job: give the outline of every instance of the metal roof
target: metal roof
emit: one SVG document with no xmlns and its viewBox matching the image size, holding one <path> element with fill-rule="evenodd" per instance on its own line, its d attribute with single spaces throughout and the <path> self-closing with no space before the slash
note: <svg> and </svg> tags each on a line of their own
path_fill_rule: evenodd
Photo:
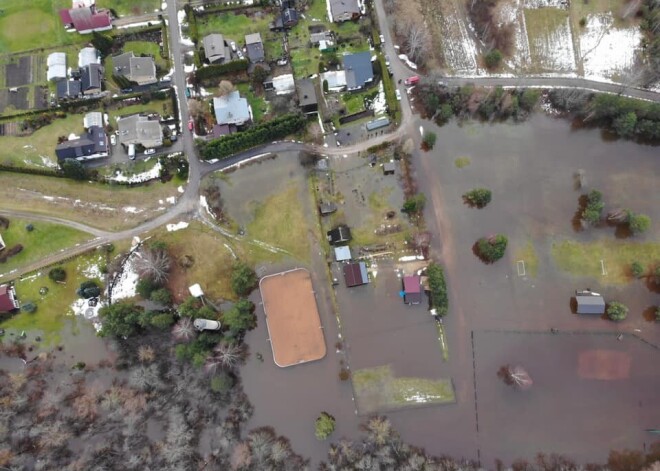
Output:
<svg viewBox="0 0 660 471">
<path fill-rule="evenodd" d="M 605 302 L 602 296 L 581 296 L 576 296 L 577 304 L 577 314 L 605 314 Z"/>
</svg>

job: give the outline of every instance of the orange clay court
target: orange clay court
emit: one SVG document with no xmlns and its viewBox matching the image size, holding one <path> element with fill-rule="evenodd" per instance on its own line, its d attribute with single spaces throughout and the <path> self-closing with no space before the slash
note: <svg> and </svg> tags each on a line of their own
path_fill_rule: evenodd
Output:
<svg viewBox="0 0 660 471">
<path fill-rule="evenodd" d="M 279 367 L 286 367 L 322 359 L 326 354 L 326 347 L 318 310 L 309 271 L 302 269 L 295 269 L 264 277 L 260 280 L 260 288 L 274 360 Z"/>
<path fill-rule="evenodd" d="M 609 380 L 621 380 L 628 379 L 630 375 L 631 359 L 630 354 L 624 352 L 611 350 L 587 350 L 580 353 L 578 359 L 578 375 L 582 378 L 586 379 Z"/>
</svg>

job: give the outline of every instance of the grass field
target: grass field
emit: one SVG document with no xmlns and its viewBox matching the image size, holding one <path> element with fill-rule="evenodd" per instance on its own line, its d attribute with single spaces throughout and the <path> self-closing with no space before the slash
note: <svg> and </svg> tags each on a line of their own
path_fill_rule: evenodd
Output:
<svg viewBox="0 0 660 471">
<path fill-rule="evenodd" d="M 66 33 L 57 13 L 60 8 L 71 8 L 71 2 L 67 0 L 30 0 L 26 2 L 11 0 L 0 0 L 0 53 L 22 51 L 32 49 L 77 43 L 84 43 L 84 39 L 80 35 Z"/>
<path fill-rule="evenodd" d="M 248 34 L 262 32 L 262 38 L 269 30 L 269 23 L 274 19 L 269 15 L 265 15 L 259 19 L 246 16 L 241 14 L 237 15 L 233 13 L 218 13 L 220 14 L 208 15 L 198 19 L 199 38 L 211 33 L 221 33 L 227 41 L 233 40 L 239 45 L 243 45 L 245 41 L 244 36 Z"/>
<path fill-rule="evenodd" d="M 264 98 L 256 95 L 250 89 L 250 85 L 246 83 L 240 83 L 235 87 L 239 90 L 241 97 L 247 98 L 247 100 L 252 109 L 254 121 L 256 123 L 260 122 L 264 114 L 268 113 L 268 104 Z"/>
<path fill-rule="evenodd" d="M 163 116 L 167 116 L 173 114 L 172 105 L 172 101 L 168 99 L 162 100 L 152 100 L 148 103 L 144 104 L 136 104 L 113 109 L 108 112 L 111 124 L 116 127 L 116 118 L 119 117 L 140 113 L 157 113 Z"/>
<path fill-rule="evenodd" d="M 513 261 L 514 265 L 520 260 L 524 260 L 526 275 L 535 278 L 537 274 L 539 261 L 533 243 L 529 239 L 524 246 L 522 245 L 514 249 Z"/>
<path fill-rule="evenodd" d="M 131 16 L 154 12 L 155 10 L 160 11 L 161 4 L 161 0 L 97 0 L 96 3 L 98 7 L 113 9 L 120 16 Z"/>
<path fill-rule="evenodd" d="M 454 163 L 457 168 L 461 169 L 466 167 L 470 165 L 471 161 L 469 157 L 467 157 L 463 156 L 456 159 L 455 159 Z"/>
<path fill-rule="evenodd" d="M 287 251 L 295 258 L 302 261 L 310 260 L 310 248 L 308 236 L 309 227 L 299 201 L 299 193 L 296 185 L 291 185 L 289 188 L 268 198 L 257 206 L 254 212 L 254 218 L 247 228 L 248 237 L 262 241 Z"/>
<path fill-rule="evenodd" d="M 531 66 L 534 71 L 548 70 L 555 72 L 566 72 L 575 70 L 575 58 L 571 32 L 571 25 L 569 19 L 569 13 L 565 10 L 553 8 L 541 8 L 539 9 L 525 9 L 524 13 L 530 50 Z"/>
<path fill-rule="evenodd" d="M 64 283 L 56 283 L 48 278 L 48 270 L 44 270 L 34 275 L 27 277 L 16 283 L 16 292 L 21 304 L 31 301 L 37 305 L 37 311 L 32 314 L 22 312 L 17 314 L 0 324 L 0 328 L 9 329 L 17 333 L 23 330 L 28 331 L 38 331 L 46 345 L 57 344 L 60 340 L 60 333 L 67 319 L 73 320 L 77 319 L 72 315 L 71 305 L 78 297 L 75 292 L 82 282 L 88 278 L 84 273 L 91 274 L 85 269 L 92 265 L 97 265 L 104 262 L 104 256 L 95 252 L 81 256 L 62 265 L 68 276 Z M 43 286 L 49 290 L 45 295 L 41 295 L 39 291 Z M 92 276 L 91 279 L 100 280 Z"/>
<path fill-rule="evenodd" d="M 10 218 L 10 226 L 8 230 L 2 231 L 2 236 L 8 249 L 17 244 L 21 244 L 23 248 L 22 252 L 12 257 L 5 263 L 0 263 L 0 272 L 5 273 L 57 252 L 61 249 L 71 247 L 78 243 L 91 239 L 92 236 L 65 226 L 39 221 L 31 221 L 20 219 Z M 35 230 L 29 232 L 24 228 L 31 222 Z"/>
<path fill-rule="evenodd" d="M 177 186 L 185 184 L 174 180 L 165 184 L 158 182 L 130 188 L 123 186 L 105 185 L 50 177 L 0 172 L 0 198 L 4 209 L 26 211 L 60 217 L 92 226 L 110 230 L 117 230 L 133 227 L 160 214 L 169 204 L 160 202 L 171 196 L 179 197 Z"/>
<path fill-rule="evenodd" d="M 625 284 L 633 280 L 630 271 L 631 262 L 637 261 L 650 270 L 650 267 L 660 262 L 660 242 L 636 242 L 605 239 L 590 243 L 581 243 L 568 240 L 552 243 L 552 255 L 558 268 L 576 276 L 590 277 L 598 280 L 603 285 L 618 285 Z M 603 260 L 607 274 L 606 277 L 602 275 L 601 259 Z"/>
<path fill-rule="evenodd" d="M 361 415 L 402 409 L 407 407 L 424 406 L 451 403 L 456 401 L 453 385 L 450 379 L 431 380 L 422 378 L 406 377 L 395 377 L 390 366 L 377 367 L 358 370 L 353 373 L 353 385 L 359 412 Z"/>
</svg>

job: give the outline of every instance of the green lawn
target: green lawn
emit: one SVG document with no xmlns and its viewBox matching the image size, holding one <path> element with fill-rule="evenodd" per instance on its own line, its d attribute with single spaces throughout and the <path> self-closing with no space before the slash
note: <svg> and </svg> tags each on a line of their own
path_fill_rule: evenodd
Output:
<svg viewBox="0 0 660 471">
<path fill-rule="evenodd" d="M 626 240 L 603 239 L 590 243 L 584 243 L 568 240 L 552 243 L 552 255 L 558 268 L 576 276 L 595 278 L 600 283 L 606 285 L 618 285 L 625 284 L 633 280 L 630 271 L 631 262 L 637 261 L 648 269 L 660 262 L 660 242 L 635 242 Z M 601 259 L 603 261 L 607 275 L 602 275 Z"/>
<path fill-rule="evenodd" d="M 0 273 L 6 273 L 57 252 L 61 249 L 71 247 L 78 243 L 91 239 L 94 236 L 61 225 L 38 221 L 31 221 L 20 219 L 10 218 L 10 229 L 0 231 L 8 249 L 17 244 L 23 245 L 23 251 L 12 257 L 5 263 L 0 263 Z M 31 222 L 35 230 L 29 232 L 24 228 Z"/>
<path fill-rule="evenodd" d="M 71 305 L 77 299 L 76 290 L 83 281 L 88 279 L 85 274 L 90 267 L 97 266 L 104 262 L 104 256 L 95 252 L 76 258 L 62 265 L 68 275 L 64 283 L 56 283 L 49 279 L 47 270 L 43 270 L 16 283 L 16 292 L 21 304 L 31 301 L 37 305 L 37 311 L 32 314 L 21 312 L 0 323 L 0 328 L 19 333 L 23 331 L 35 331 L 42 336 L 45 345 L 59 344 L 60 338 L 60 333 L 67 319 L 74 319 Z M 49 290 L 44 295 L 40 294 L 40 288 L 45 287 Z"/>
<path fill-rule="evenodd" d="M 233 40 L 239 45 L 244 45 L 244 36 L 248 34 L 260 32 L 262 35 L 262 40 L 269 29 L 269 23 L 274 19 L 269 15 L 265 15 L 259 19 L 249 17 L 245 15 L 230 12 L 226 13 L 219 13 L 198 18 L 198 28 L 200 40 L 206 35 L 212 33 L 219 33 L 223 35 L 227 41 Z"/>
<path fill-rule="evenodd" d="M 72 6 L 69 0 L 30 0 L 26 2 L 14 0 L 0 0 L 0 53 L 22 51 L 31 49 L 86 42 L 81 35 L 66 33 L 58 15 L 59 9 Z"/>
<path fill-rule="evenodd" d="M 152 100 L 148 103 L 144 104 L 136 104 L 113 109 L 108 112 L 111 124 L 116 127 L 116 117 L 126 116 L 138 113 L 158 113 L 164 116 L 172 114 L 172 102 L 168 99 L 163 99 L 161 100 Z"/>
<path fill-rule="evenodd" d="M 362 92 L 352 93 L 346 93 L 342 94 L 342 100 L 346 108 L 346 113 L 349 114 L 358 113 L 356 112 L 364 111 L 365 107 L 364 104 L 365 98 L 374 99 L 378 94 L 378 85 Z"/>
<path fill-rule="evenodd" d="M 254 121 L 256 123 L 260 122 L 263 116 L 268 110 L 268 104 L 264 98 L 256 95 L 250 89 L 250 85 L 246 83 L 241 83 L 236 85 L 236 87 L 239 91 L 241 96 L 247 98 L 248 102 L 252 109 Z"/>
<path fill-rule="evenodd" d="M 404 377 L 395 378 L 391 366 L 376 367 L 358 370 L 353 373 L 353 385 L 359 412 L 363 415 L 373 413 L 397 410 L 409 407 L 422 406 L 434 404 L 452 403 L 456 401 L 453 384 L 450 379 L 429 380 L 424 378 Z"/>
<path fill-rule="evenodd" d="M 161 0 L 97 0 L 96 3 L 98 7 L 113 9 L 120 16 L 134 16 L 153 12 L 156 10 L 160 11 L 161 4 Z"/>
<path fill-rule="evenodd" d="M 144 41 L 129 41 L 124 44 L 123 52 L 132 52 L 137 56 L 145 54 L 154 57 L 156 65 L 161 70 L 165 72 L 169 72 L 169 61 L 161 57 L 160 52 L 160 47 L 157 43 Z"/>
</svg>

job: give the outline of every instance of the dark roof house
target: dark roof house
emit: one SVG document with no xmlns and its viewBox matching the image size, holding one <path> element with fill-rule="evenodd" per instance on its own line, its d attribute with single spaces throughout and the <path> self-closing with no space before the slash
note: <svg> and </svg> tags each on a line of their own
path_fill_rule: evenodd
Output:
<svg viewBox="0 0 660 471">
<path fill-rule="evenodd" d="M 280 13 L 276 18 L 274 22 L 270 24 L 270 29 L 276 31 L 288 30 L 292 28 L 298 24 L 299 18 L 298 12 L 292 7 L 286 6 L 286 3 L 283 3 L 281 8 Z"/>
<path fill-rule="evenodd" d="M 371 59 L 371 53 L 368 51 L 357 53 L 343 55 L 344 70 L 346 75 L 346 86 L 349 91 L 362 89 L 367 84 L 373 81 L 373 71 Z"/>
<path fill-rule="evenodd" d="M 383 166 L 383 171 L 384 175 L 393 175 L 395 172 L 396 166 L 394 162 L 386 162 Z"/>
<path fill-rule="evenodd" d="M 302 112 L 306 114 L 316 113 L 318 110 L 318 101 L 316 93 L 316 88 L 311 79 L 304 79 L 296 81 L 299 104 Z"/>
<path fill-rule="evenodd" d="M 602 296 L 589 294 L 585 295 L 578 294 L 576 295 L 577 307 L 577 314 L 592 314 L 601 315 L 605 313 L 605 302 Z"/>
<path fill-rule="evenodd" d="M 264 48 L 260 33 L 251 34 L 245 35 L 245 40 L 247 51 L 247 55 L 251 63 L 261 62 L 264 61 L 265 57 L 264 52 Z"/>
<path fill-rule="evenodd" d="M 83 94 L 95 94 L 101 92 L 102 88 L 103 75 L 104 71 L 103 67 L 99 64 L 91 63 L 81 69 L 81 90 Z"/>
<path fill-rule="evenodd" d="M 19 308 L 19 303 L 16 297 L 15 292 L 13 286 L 5 285 L 0 285 L 0 313 L 8 313 L 13 311 Z"/>
<path fill-rule="evenodd" d="M 332 203 L 323 203 L 319 205 L 319 211 L 322 217 L 323 216 L 336 212 L 337 208 L 336 204 Z"/>
<path fill-rule="evenodd" d="M 75 99 L 80 97 L 81 93 L 81 82 L 77 80 L 61 80 L 56 83 L 56 91 L 58 100 L 69 99 Z"/>
<path fill-rule="evenodd" d="M 348 242 L 352 239 L 351 233 L 349 227 L 345 225 L 340 225 L 335 228 L 327 232 L 327 239 L 332 245 L 338 244 L 342 244 Z"/>
<path fill-rule="evenodd" d="M 70 139 L 57 145 L 55 152 L 58 160 L 71 159 L 84 160 L 89 158 L 102 157 L 107 156 L 107 137 L 103 128 L 98 126 L 91 126 L 88 131 L 77 139 Z"/>
<path fill-rule="evenodd" d="M 202 41 L 205 55 L 211 64 L 222 63 L 231 59 L 231 50 L 226 44 L 223 35 L 214 33 L 214 34 L 205 35 Z"/>
<path fill-rule="evenodd" d="M 63 9 L 59 11 L 59 15 L 62 22 L 67 28 L 74 28 L 79 34 L 88 34 L 97 31 L 104 31 L 112 28 L 112 19 L 109 11 L 103 9 L 99 10 L 94 5 L 87 7 L 83 7 L 68 9 Z"/>
<path fill-rule="evenodd" d="M 333 22 L 341 22 L 353 20 L 359 18 L 361 14 L 358 2 L 358 0 L 326 0 L 329 4 Z"/>
<path fill-rule="evenodd" d="M 215 124 L 211 133 L 213 138 L 219 138 L 237 132 L 237 127 L 232 124 Z"/>
<path fill-rule="evenodd" d="M 420 304 L 422 299 L 422 294 L 421 279 L 419 275 L 411 275 L 403 277 L 404 297 L 404 304 Z"/>
<path fill-rule="evenodd" d="M 131 51 L 112 57 L 113 75 L 122 76 L 139 85 L 149 85 L 157 82 L 155 61 L 153 57 L 143 57 L 137 56 Z"/>
<path fill-rule="evenodd" d="M 359 262 L 344 265 L 343 269 L 345 281 L 347 287 L 353 287 L 363 285 L 369 283 L 369 281 L 365 262 Z"/>
</svg>

